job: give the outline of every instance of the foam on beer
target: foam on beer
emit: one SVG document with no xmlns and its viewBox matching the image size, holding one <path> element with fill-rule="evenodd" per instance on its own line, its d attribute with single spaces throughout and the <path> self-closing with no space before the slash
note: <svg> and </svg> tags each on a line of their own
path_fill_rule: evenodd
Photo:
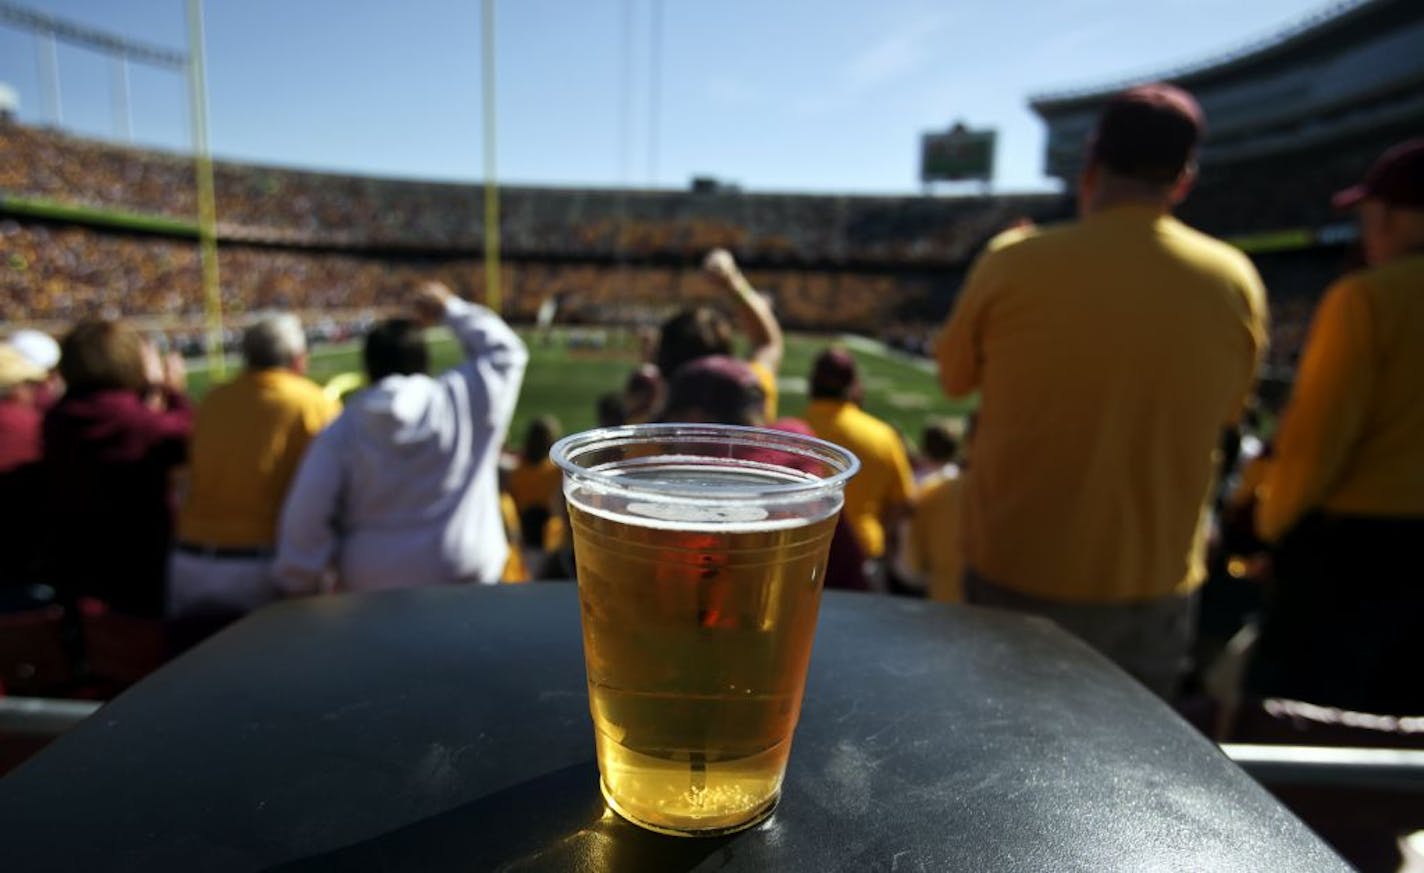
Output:
<svg viewBox="0 0 1424 873">
<path fill-rule="evenodd" d="M 659 501 L 629 499 L 616 485 L 605 487 L 592 480 L 566 484 L 566 497 L 582 510 L 616 522 L 661 530 L 729 533 L 748 533 L 795 528 L 812 524 L 839 510 L 841 503 L 840 496 L 806 497 L 797 501 L 798 511 L 786 517 L 775 517 L 752 496 L 746 502 L 710 501 L 702 504 L 689 497 Z M 650 462 L 611 466 L 597 471 L 643 488 L 660 482 L 681 489 L 705 490 L 709 497 L 748 487 L 791 484 L 817 481 L 809 474 L 779 466 L 739 461 L 736 466 L 709 463 L 706 458 L 663 457 Z M 806 504 L 822 504 L 822 511 L 807 513 Z"/>
</svg>

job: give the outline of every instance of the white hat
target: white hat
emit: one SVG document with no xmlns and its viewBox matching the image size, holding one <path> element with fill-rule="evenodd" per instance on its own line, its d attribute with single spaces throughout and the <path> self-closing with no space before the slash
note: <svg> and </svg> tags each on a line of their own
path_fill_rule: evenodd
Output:
<svg viewBox="0 0 1424 873">
<path fill-rule="evenodd" d="M 23 329 L 14 333 L 9 339 L 10 344 L 35 366 L 46 372 L 50 371 L 58 364 L 61 354 L 59 344 L 49 335 L 33 329 Z"/>
<path fill-rule="evenodd" d="M 45 371 L 35 365 L 9 343 L 0 343 L 0 391 L 8 391 L 16 386 L 26 382 L 44 379 Z"/>
</svg>

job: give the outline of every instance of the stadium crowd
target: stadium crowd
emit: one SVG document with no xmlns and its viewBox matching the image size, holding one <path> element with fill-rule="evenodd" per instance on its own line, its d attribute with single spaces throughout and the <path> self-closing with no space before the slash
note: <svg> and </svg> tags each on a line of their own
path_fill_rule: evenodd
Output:
<svg viewBox="0 0 1424 873">
<path fill-rule="evenodd" d="M 76 225 L 55 225 L 0 218 L 0 321 L 36 324 L 57 331 L 66 323 L 88 316 L 127 317 L 170 334 L 175 346 L 199 353 L 204 306 L 197 250 L 190 241 L 158 236 L 125 234 Z M 278 308 L 347 323 L 366 320 L 368 312 L 396 303 L 391 290 L 431 276 L 470 299 L 484 298 L 482 262 L 472 257 L 379 254 L 233 243 L 219 248 L 219 273 L 224 311 L 242 322 L 245 314 Z M 907 353 L 927 357 L 934 329 L 959 272 L 865 272 L 796 268 L 749 269 L 750 281 L 770 297 L 783 324 L 800 331 L 864 331 L 875 325 L 880 339 Z M 669 299 L 710 299 L 715 293 L 695 267 L 559 263 L 506 261 L 502 272 L 506 297 L 501 313 L 515 323 L 531 323 L 545 301 L 556 301 L 561 322 L 590 325 L 655 324 L 670 311 Z M 1270 365 L 1288 369 L 1297 359 L 1320 288 L 1309 284 L 1341 259 L 1333 254 L 1311 253 L 1258 258 L 1274 296 Z"/>
<path fill-rule="evenodd" d="M 1067 216 L 1067 200 L 1057 195 L 933 198 L 506 188 L 500 191 L 500 232 L 505 251 L 521 257 L 673 257 L 691 261 L 712 247 L 732 247 L 748 259 L 777 263 L 925 262 L 935 264 L 961 262 L 998 227 L 1020 214 L 1042 221 Z M 476 250 L 482 238 L 482 189 L 476 186 L 378 179 L 218 162 L 214 167 L 220 238 L 231 242 L 256 241 L 344 248 L 385 248 L 454 253 Z M 118 146 L 0 121 L 0 191 L 11 195 L 184 219 L 197 213 L 192 161 L 175 155 Z"/>
</svg>

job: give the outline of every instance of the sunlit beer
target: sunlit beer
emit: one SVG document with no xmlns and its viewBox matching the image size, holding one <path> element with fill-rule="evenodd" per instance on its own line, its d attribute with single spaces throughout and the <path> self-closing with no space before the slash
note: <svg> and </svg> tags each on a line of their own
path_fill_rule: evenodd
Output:
<svg viewBox="0 0 1424 873">
<path fill-rule="evenodd" d="M 852 456 L 825 443 L 773 431 L 683 425 L 662 442 L 632 441 L 621 451 L 594 453 L 594 469 L 573 470 L 581 455 L 565 446 L 566 489 L 577 563 L 591 709 L 604 794 L 612 808 L 636 824 L 669 833 L 722 833 L 762 820 L 776 804 L 799 711 L 830 539 L 841 504 L 841 487 L 856 465 Z M 756 442 L 729 451 L 723 432 L 755 436 Z M 670 434 L 672 426 L 647 426 L 602 433 Z"/>
</svg>

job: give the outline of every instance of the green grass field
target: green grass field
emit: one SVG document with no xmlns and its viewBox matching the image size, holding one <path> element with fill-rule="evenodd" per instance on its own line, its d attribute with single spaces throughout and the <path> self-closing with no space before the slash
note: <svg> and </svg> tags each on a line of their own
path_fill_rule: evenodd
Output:
<svg viewBox="0 0 1424 873">
<path fill-rule="evenodd" d="M 591 428 L 595 423 L 595 401 L 600 394 L 619 390 L 638 356 L 619 331 L 612 331 L 605 349 L 571 348 L 566 333 L 556 333 L 547 344 L 527 335 L 532 356 L 511 430 L 511 442 L 516 444 L 529 420 L 541 413 L 557 416 L 566 433 Z M 867 411 L 887 421 L 916 441 L 928 418 L 964 415 L 969 405 L 950 401 L 941 394 L 933 369 L 923 362 L 886 351 L 872 341 L 852 337 L 836 339 L 851 348 L 861 366 Z M 802 416 L 807 403 L 806 382 L 815 356 L 834 338 L 796 335 L 788 336 L 786 354 L 780 376 L 780 415 Z M 338 373 L 359 370 L 359 350 L 354 344 L 315 349 L 311 364 L 311 376 L 322 383 Z M 449 335 L 438 331 L 431 336 L 433 367 L 438 371 L 459 361 L 459 350 Z M 199 398 L 209 386 L 209 373 L 196 365 L 189 376 L 190 392 Z"/>
</svg>

